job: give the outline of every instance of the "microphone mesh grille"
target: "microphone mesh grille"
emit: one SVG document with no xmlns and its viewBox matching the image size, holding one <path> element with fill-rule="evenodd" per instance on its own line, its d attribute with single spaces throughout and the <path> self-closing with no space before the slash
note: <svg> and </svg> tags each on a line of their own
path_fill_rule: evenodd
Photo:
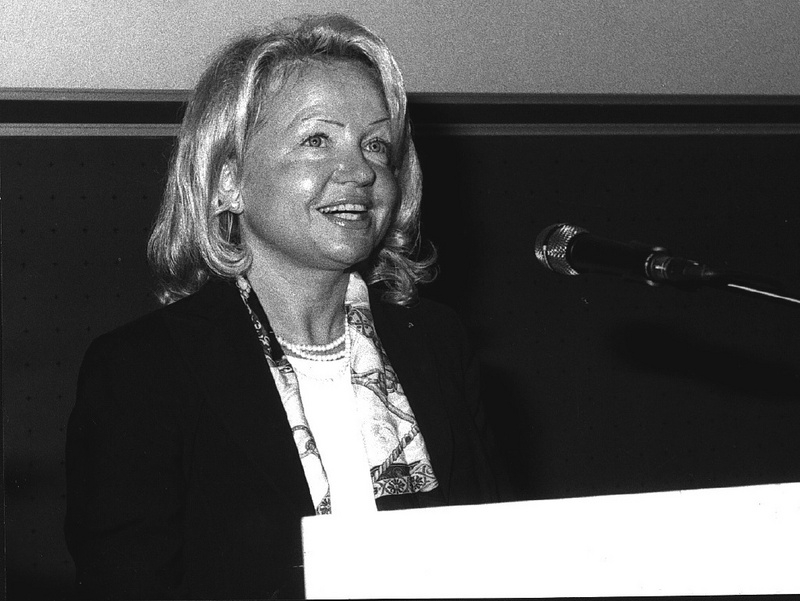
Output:
<svg viewBox="0 0 800 601">
<path fill-rule="evenodd" d="M 575 235 L 587 231 L 579 227 L 563 223 L 552 225 L 541 231 L 535 240 L 535 254 L 540 263 L 550 270 L 563 275 L 580 275 L 577 271 L 570 266 L 567 259 L 567 251 L 570 243 Z"/>
</svg>

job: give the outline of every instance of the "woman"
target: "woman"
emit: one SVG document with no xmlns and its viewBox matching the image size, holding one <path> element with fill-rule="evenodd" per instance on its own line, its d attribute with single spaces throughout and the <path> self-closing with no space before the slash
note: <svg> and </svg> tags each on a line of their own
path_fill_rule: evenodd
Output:
<svg viewBox="0 0 800 601">
<path fill-rule="evenodd" d="M 494 501 L 498 498 L 486 451 L 483 416 L 478 403 L 474 364 L 460 325 L 449 309 L 417 299 L 416 284 L 429 280 L 433 261 L 416 261 L 421 180 L 406 113 L 406 97 L 400 73 L 384 42 L 348 18 L 332 15 L 285 22 L 269 31 L 239 39 L 220 52 L 201 78 L 184 119 L 163 204 L 149 244 L 149 258 L 161 279 L 164 308 L 95 341 L 85 356 L 67 442 L 68 506 L 66 533 L 82 596 L 153 598 L 255 598 L 302 595 L 302 560 L 299 525 L 301 516 Z"/>
</svg>

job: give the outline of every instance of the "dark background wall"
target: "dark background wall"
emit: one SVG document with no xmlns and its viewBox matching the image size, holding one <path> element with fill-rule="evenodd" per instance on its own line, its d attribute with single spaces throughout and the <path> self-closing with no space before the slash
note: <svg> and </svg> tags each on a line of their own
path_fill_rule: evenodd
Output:
<svg viewBox="0 0 800 601">
<path fill-rule="evenodd" d="M 424 292 L 457 308 L 471 332 L 483 359 L 485 397 L 518 498 L 535 499 L 752 484 L 800 480 L 800 308 L 727 292 L 650 287 L 600 275 L 569 278 L 547 272 L 534 261 L 533 242 L 538 231 L 555 222 L 575 223 L 598 235 L 667 246 L 677 254 L 782 280 L 791 294 L 800 295 L 800 103 L 714 99 L 698 103 L 560 99 L 506 104 L 500 99 L 462 101 L 418 97 L 413 107 L 425 180 L 424 233 L 440 247 L 441 276 Z M 161 195 L 171 137 L 71 136 L 13 136 L 0 139 L 0 192 L 2 196 L 3 397 L 8 598 L 55 599 L 67 597 L 73 569 L 61 535 L 64 506 L 63 452 L 65 431 L 82 354 L 93 337 L 156 307 L 143 249 Z M 89 112 L 80 104 L 61 109 L 52 121 L 82 120 Z M 166 122 L 175 111 L 166 106 Z"/>
</svg>

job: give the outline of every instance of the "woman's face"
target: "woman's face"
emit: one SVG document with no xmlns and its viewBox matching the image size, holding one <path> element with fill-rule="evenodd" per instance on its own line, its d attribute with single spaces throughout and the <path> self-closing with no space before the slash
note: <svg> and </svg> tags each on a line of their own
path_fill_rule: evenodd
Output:
<svg viewBox="0 0 800 601">
<path fill-rule="evenodd" d="M 386 233 L 398 195 L 398 186 L 390 162 L 391 150 L 390 119 L 381 90 L 365 66 L 354 62 L 311 63 L 298 71 L 264 104 L 260 127 L 252 137 L 245 154 L 240 189 L 243 210 L 241 221 L 243 238 L 253 253 L 255 268 L 262 260 L 277 268 L 308 268 L 342 271 L 367 258 Z"/>
</svg>

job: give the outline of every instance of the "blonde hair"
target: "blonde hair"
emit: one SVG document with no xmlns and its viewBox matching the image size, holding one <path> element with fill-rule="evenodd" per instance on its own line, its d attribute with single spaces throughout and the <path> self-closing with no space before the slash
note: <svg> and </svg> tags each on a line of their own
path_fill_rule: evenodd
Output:
<svg viewBox="0 0 800 601">
<path fill-rule="evenodd" d="M 421 189 L 421 171 L 411 135 L 406 94 L 400 70 L 384 41 L 355 21 L 342 15 L 326 15 L 283 20 L 266 31 L 243 36 L 224 47 L 205 70 L 187 107 L 172 160 L 164 198 L 148 244 L 148 258 L 159 280 L 159 299 L 166 304 L 195 292 L 211 277 L 233 279 L 248 272 L 252 259 L 249 249 L 240 241 L 239 218 L 219 195 L 218 186 L 224 165 L 239 174 L 250 134 L 258 123 L 260 109 L 274 82 L 284 82 L 292 70 L 311 60 L 357 60 L 368 66 L 382 89 L 391 120 L 394 155 L 391 160 L 400 190 L 399 202 L 383 241 L 360 270 L 367 283 L 385 283 L 384 300 L 406 306 L 417 299 L 417 283 L 433 280 L 436 253 L 432 246 L 427 258 L 418 260 Z"/>
</svg>

